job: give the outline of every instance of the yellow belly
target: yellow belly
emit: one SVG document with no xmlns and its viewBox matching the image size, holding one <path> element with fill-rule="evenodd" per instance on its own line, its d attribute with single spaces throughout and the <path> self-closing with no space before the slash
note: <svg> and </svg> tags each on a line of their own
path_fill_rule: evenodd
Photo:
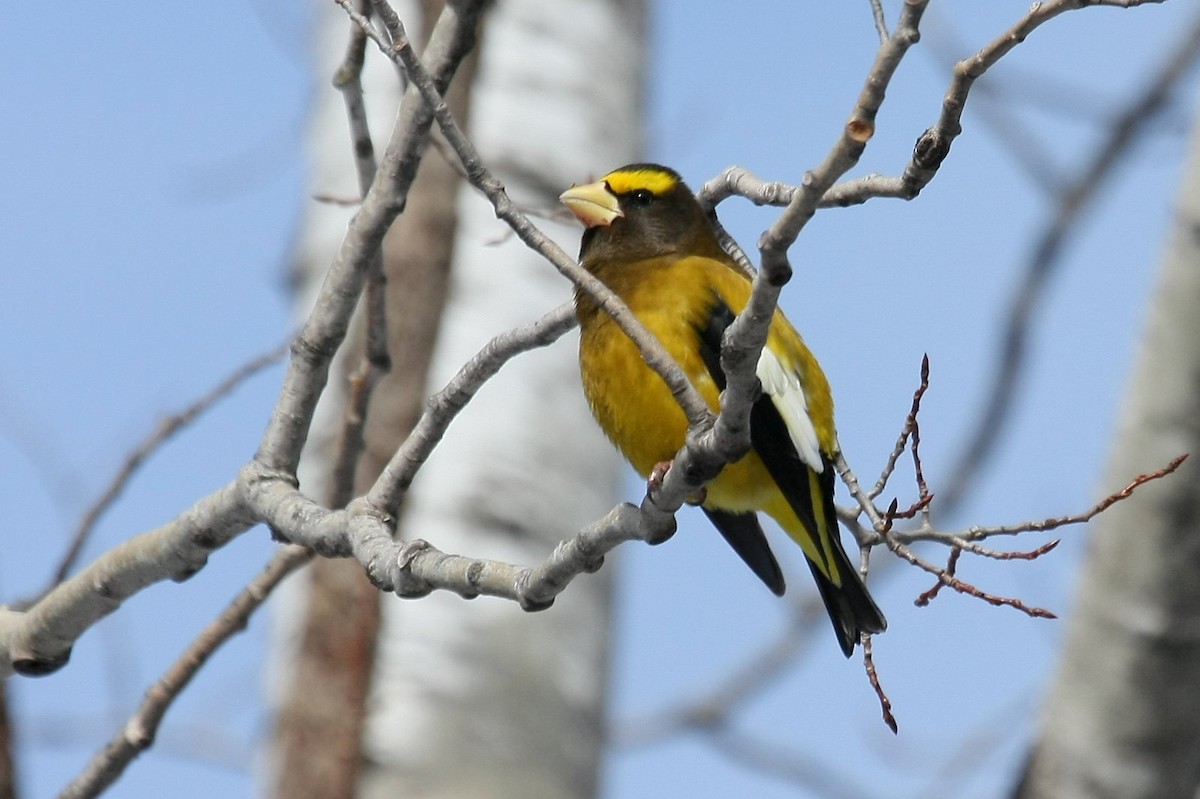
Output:
<svg viewBox="0 0 1200 799">
<path fill-rule="evenodd" d="M 685 442 L 688 420 L 663 380 L 644 362 L 635 346 L 606 315 L 583 328 L 580 356 L 584 393 L 599 424 L 643 478 L 660 462 L 671 460 Z M 729 465 L 709 484 L 706 505 L 734 511 L 767 510 L 778 493 L 770 476 L 757 454 L 751 453 Z M 718 410 L 719 392 L 698 352 L 698 335 L 689 320 L 677 314 L 639 313 L 644 324 L 659 337 L 712 410 Z"/>
<path fill-rule="evenodd" d="M 576 300 L 581 322 L 580 364 L 584 392 L 598 423 L 639 473 L 646 477 L 658 463 L 672 459 L 685 442 L 688 421 L 663 380 L 645 364 L 637 348 L 602 309 L 583 297 Z M 735 313 L 744 307 L 750 292 L 750 282 L 733 268 L 708 258 L 660 258 L 629 265 L 601 265 L 594 273 L 614 291 L 675 359 L 711 409 L 719 409 L 719 392 L 700 354 L 700 329 L 707 325 L 715 291 Z M 728 466 L 707 486 L 706 507 L 738 512 L 763 511 L 773 517 L 818 563 L 824 559 L 757 454 L 753 452 Z M 808 406 L 822 451 L 833 451 L 835 437 L 830 394 L 823 373 L 793 328 L 777 312 L 769 339 L 773 351 L 804 376 Z"/>
</svg>

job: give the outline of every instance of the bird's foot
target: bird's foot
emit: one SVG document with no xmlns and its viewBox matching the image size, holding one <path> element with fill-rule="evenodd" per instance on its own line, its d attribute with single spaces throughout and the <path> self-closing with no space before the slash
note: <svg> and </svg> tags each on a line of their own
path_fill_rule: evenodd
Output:
<svg viewBox="0 0 1200 799">
<path fill-rule="evenodd" d="M 656 463 L 652 469 L 647 479 L 647 492 L 651 494 L 655 493 L 661 489 L 667 472 L 670 470 L 673 460 L 667 460 Z"/>
<path fill-rule="evenodd" d="M 647 479 L 647 492 L 653 494 L 661 489 L 666 475 L 672 465 L 672 460 L 657 462 L 652 469 Z M 687 504 L 695 506 L 702 505 L 706 499 L 707 491 L 705 487 L 701 487 L 698 491 L 684 500 Z"/>
</svg>

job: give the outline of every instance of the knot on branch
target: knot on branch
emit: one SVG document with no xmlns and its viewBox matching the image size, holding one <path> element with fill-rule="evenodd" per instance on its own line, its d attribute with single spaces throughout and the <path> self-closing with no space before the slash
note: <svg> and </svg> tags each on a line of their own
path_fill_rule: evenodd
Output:
<svg viewBox="0 0 1200 799">
<path fill-rule="evenodd" d="M 946 137 L 935 127 L 931 127 L 921 134 L 914 146 L 912 159 L 914 164 L 923 170 L 934 170 L 938 169 L 950 151 L 950 140 Z"/>
<path fill-rule="evenodd" d="M 424 597 L 432 593 L 433 587 L 430 583 L 415 574 L 413 570 L 414 563 L 419 556 L 432 549 L 431 545 L 422 539 L 416 539 L 402 546 L 396 560 L 397 572 L 393 587 L 393 591 L 398 597 L 411 599 Z"/>
<path fill-rule="evenodd" d="M 44 676 L 54 673 L 66 665 L 69 660 L 72 651 L 70 646 L 63 651 L 52 655 L 38 655 L 30 654 L 14 656 L 11 662 L 14 672 L 23 676 L 34 677 Z"/>
<path fill-rule="evenodd" d="M 775 288 L 781 288 L 787 284 L 791 279 L 793 275 L 793 271 L 789 264 L 784 263 L 771 269 L 765 276 L 769 284 Z"/>
<path fill-rule="evenodd" d="M 533 574 L 531 570 L 525 569 L 518 580 L 517 593 L 517 600 L 522 610 L 531 613 L 546 610 L 553 606 L 555 599 L 555 593 L 546 589 L 551 588 L 555 591 L 561 586 L 549 586 L 545 583 L 535 585 L 533 581 Z"/>
<path fill-rule="evenodd" d="M 636 526 L 640 529 L 638 538 L 649 545 L 654 546 L 664 543 L 673 537 L 677 529 L 677 522 L 673 512 L 659 505 L 652 491 L 644 500 L 640 508 L 625 504 L 619 507 L 618 511 L 624 518 L 632 514 L 637 518 Z M 636 523 L 631 521 L 626 523 L 632 525 Z"/>
<path fill-rule="evenodd" d="M 865 145 L 873 136 L 875 128 L 871 121 L 859 118 L 849 120 L 846 126 L 845 131 L 847 138 L 856 143 Z"/>
<path fill-rule="evenodd" d="M 683 465 L 682 475 L 687 485 L 691 490 L 689 496 L 693 494 L 718 475 L 724 465 L 711 458 L 689 458 Z"/>
<path fill-rule="evenodd" d="M 280 482 L 294 489 L 299 489 L 299 480 L 294 472 L 269 466 L 257 456 L 239 470 L 238 483 L 246 489 L 252 490 L 273 482 Z"/>
<path fill-rule="evenodd" d="M 366 517 L 376 521 L 394 533 L 395 516 L 365 496 L 352 500 L 346 507 L 347 513 L 352 517 Z"/>
</svg>

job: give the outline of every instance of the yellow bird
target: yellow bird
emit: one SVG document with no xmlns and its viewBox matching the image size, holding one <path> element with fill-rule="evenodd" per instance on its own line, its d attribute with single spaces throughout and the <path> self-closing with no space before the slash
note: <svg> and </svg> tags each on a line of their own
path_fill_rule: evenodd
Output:
<svg viewBox="0 0 1200 799">
<path fill-rule="evenodd" d="M 887 624 L 841 545 L 833 501 L 835 475 L 830 458 L 838 450 L 829 385 L 817 361 L 784 315 L 776 310 L 756 371 L 763 390 L 751 411 L 751 452 L 727 466 L 708 485 L 701 507 L 732 548 L 773 592 L 782 596 L 786 584 L 755 513 L 763 510 L 802 547 L 844 654 L 850 656 L 862 633 L 881 633 Z M 712 410 L 717 410 L 726 379 L 719 364 L 722 333 L 748 302 L 753 284 L 720 245 L 706 213 L 676 171 L 655 164 L 635 164 L 615 170 L 594 183 L 572 187 L 559 198 L 585 226 L 579 263 L 620 297 L 677 362 Z M 579 358 L 584 391 L 598 424 L 644 478 L 675 455 L 685 442 L 687 420 L 664 381 L 646 365 L 635 345 L 594 301 L 577 290 L 574 300 L 581 330 Z"/>
</svg>

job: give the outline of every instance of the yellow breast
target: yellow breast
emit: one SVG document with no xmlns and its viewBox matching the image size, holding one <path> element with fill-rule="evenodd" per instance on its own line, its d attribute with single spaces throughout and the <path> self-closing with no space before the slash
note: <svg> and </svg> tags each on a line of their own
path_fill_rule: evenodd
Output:
<svg viewBox="0 0 1200 799">
<path fill-rule="evenodd" d="M 582 297 L 578 303 L 581 324 L 580 363 L 584 392 L 598 423 L 639 473 L 646 477 L 657 463 L 672 459 L 685 442 L 688 420 L 663 380 L 645 364 L 636 346 L 603 311 Z M 598 270 L 597 276 L 616 292 L 678 363 L 712 410 L 719 408 L 719 391 L 700 355 L 700 329 L 706 324 L 714 290 L 713 275 L 721 279 L 730 274 L 728 266 L 703 258 L 669 259 L 651 260 L 609 272 Z M 751 454 L 729 466 L 708 487 L 708 505 L 733 510 L 763 509 L 776 492 L 772 480 L 757 455 Z M 744 305 L 745 297 L 727 299 L 739 310 Z M 748 281 L 736 274 L 734 280 L 745 284 L 744 291 L 748 295 Z"/>
<path fill-rule="evenodd" d="M 585 395 L 598 422 L 639 473 L 646 476 L 657 462 L 671 459 L 684 442 L 687 428 L 686 417 L 663 380 L 646 365 L 636 347 L 612 320 L 601 312 L 601 318 L 583 327 L 580 345 L 580 365 Z M 670 313 L 638 313 L 640 320 L 663 344 L 710 406 L 716 409 L 718 392 L 698 354 L 696 330 Z"/>
</svg>

